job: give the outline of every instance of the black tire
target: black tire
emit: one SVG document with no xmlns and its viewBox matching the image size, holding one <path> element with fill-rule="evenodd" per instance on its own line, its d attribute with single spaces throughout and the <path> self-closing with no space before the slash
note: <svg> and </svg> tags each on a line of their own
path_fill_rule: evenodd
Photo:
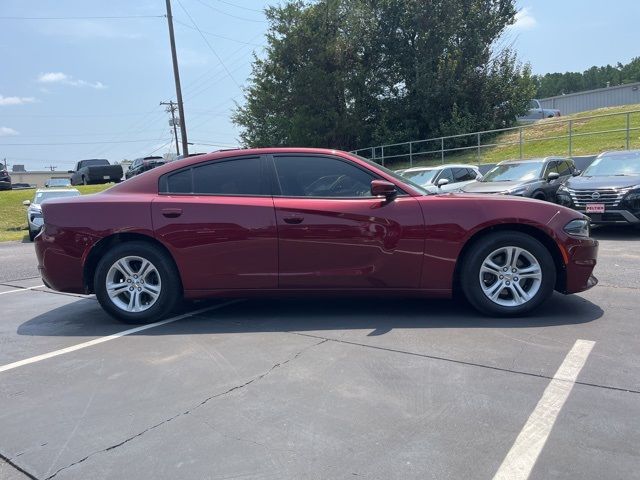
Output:
<svg viewBox="0 0 640 480">
<path fill-rule="evenodd" d="M 546 197 L 544 193 L 540 192 L 535 192 L 532 196 L 531 198 L 543 201 L 546 201 Z"/>
<path fill-rule="evenodd" d="M 84 185 L 88 185 L 88 182 L 85 176 L 82 176 L 82 184 Z"/>
<path fill-rule="evenodd" d="M 543 244 L 533 237 L 524 233 L 512 231 L 504 231 L 486 235 L 473 244 L 463 259 L 463 263 L 460 270 L 460 284 L 465 297 L 473 307 L 485 314 L 493 316 L 515 316 L 522 315 L 534 309 L 548 299 L 553 292 L 556 281 L 556 268 L 551 254 Z M 541 271 L 541 277 L 537 291 L 524 304 L 507 306 L 498 304 L 492 300 L 484 293 L 480 277 L 480 270 L 485 260 L 489 255 L 503 247 L 517 247 L 526 251 L 537 261 Z M 500 289 L 500 297 L 496 300 L 508 302 L 514 296 L 511 292 L 515 286 L 515 282 L 511 290 L 507 287 Z M 525 287 L 535 280 L 520 280 L 519 286 Z M 519 278 L 508 276 L 512 283 Z M 496 283 L 499 277 L 495 276 Z"/>
<path fill-rule="evenodd" d="M 103 255 L 96 269 L 94 277 L 94 288 L 97 299 L 105 311 L 117 319 L 130 324 L 144 324 L 160 320 L 172 312 L 178 301 L 182 296 L 182 292 L 179 274 L 171 258 L 161 249 L 148 242 L 140 241 L 131 241 L 114 246 Z M 140 257 L 150 262 L 154 266 L 161 285 L 160 293 L 154 303 L 144 311 L 134 312 L 125 310 L 116 305 L 109 295 L 106 288 L 107 276 L 112 266 L 120 259 L 126 257 Z M 123 292 L 125 298 L 129 293 Z"/>
<path fill-rule="evenodd" d="M 29 240 L 33 242 L 38 233 L 37 231 L 32 231 L 34 230 L 29 229 Z"/>
</svg>

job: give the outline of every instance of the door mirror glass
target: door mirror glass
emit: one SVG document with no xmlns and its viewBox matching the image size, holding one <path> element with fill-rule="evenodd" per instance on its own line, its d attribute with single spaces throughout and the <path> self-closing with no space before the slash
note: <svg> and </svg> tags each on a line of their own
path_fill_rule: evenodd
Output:
<svg viewBox="0 0 640 480">
<path fill-rule="evenodd" d="M 396 195 L 397 193 L 396 187 L 393 183 L 383 180 L 372 180 L 371 183 L 371 194 L 374 196 L 384 196 L 388 198 Z"/>
<path fill-rule="evenodd" d="M 573 174 L 573 176 L 577 176 L 581 175 L 582 171 L 577 169 L 573 172 L 572 176 Z"/>
<path fill-rule="evenodd" d="M 550 172 L 547 177 L 547 180 L 550 182 L 558 179 L 560 176 L 558 172 Z"/>
<path fill-rule="evenodd" d="M 437 185 L 439 187 L 441 187 L 450 183 L 448 178 L 442 178 L 438 180 Z"/>
</svg>

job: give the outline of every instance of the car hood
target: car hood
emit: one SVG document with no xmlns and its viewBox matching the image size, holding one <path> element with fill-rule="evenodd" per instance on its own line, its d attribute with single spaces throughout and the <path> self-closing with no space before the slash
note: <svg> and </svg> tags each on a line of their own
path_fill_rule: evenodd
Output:
<svg viewBox="0 0 640 480">
<path fill-rule="evenodd" d="M 493 182 L 486 182 L 480 181 L 471 183 L 463 187 L 462 191 L 466 193 L 499 193 L 532 183 L 532 182 L 515 181 Z"/>
<path fill-rule="evenodd" d="M 569 179 L 564 185 L 568 188 L 583 190 L 591 190 L 609 188 L 619 188 L 632 187 L 640 184 L 640 176 L 596 176 L 592 177 L 578 176 Z"/>
</svg>

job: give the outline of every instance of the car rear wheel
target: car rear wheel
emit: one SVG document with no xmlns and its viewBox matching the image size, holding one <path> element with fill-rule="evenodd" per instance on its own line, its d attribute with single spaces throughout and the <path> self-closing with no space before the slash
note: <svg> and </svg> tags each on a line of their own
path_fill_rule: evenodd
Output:
<svg viewBox="0 0 640 480">
<path fill-rule="evenodd" d="M 127 323 L 142 324 L 159 320 L 171 312 L 180 296 L 180 286 L 178 273 L 171 259 L 159 248 L 146 242 L 129 242 L 118 245 L 107 252 L 98 264 L 94 279 L 95 294 L 102 307 L 111 315 Z"/>
<path fill-rule="evenodd" d="M 540 305 L 552 294 L 556 280 L 556 270 L 552 256 L 545 246 L 532 236 L 518 232 L 498 232 L 486 236 L 473 245 L 464 260 L 461 271 L 461 286 L 468 301 L 477 309 L 486 314 L 500 316 L 512 316 L 526 313 Z"/>
</svg>

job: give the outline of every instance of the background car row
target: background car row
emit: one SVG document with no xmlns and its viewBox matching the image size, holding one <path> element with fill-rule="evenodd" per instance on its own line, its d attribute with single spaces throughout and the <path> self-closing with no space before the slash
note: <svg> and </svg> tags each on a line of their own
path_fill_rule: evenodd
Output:
<svg viewBox="0 0 640 480">
<path fill-rule="evenodd" d="M 475 166 L 453 164 L 430 167 L 415 167 L 397 172 L 431 192 L 455 192 L 512 195 L 559 203 L 589 216 L 593 224 L 629 224 L 640 226 L 640 150 L 602 152 L 582 173 L 571 158 L 549 157 L 524 160 L 510 160 L 499 163 L 483 176 Z M 470 179 L 473 170 L 476 178 Z"/>
</svg>

